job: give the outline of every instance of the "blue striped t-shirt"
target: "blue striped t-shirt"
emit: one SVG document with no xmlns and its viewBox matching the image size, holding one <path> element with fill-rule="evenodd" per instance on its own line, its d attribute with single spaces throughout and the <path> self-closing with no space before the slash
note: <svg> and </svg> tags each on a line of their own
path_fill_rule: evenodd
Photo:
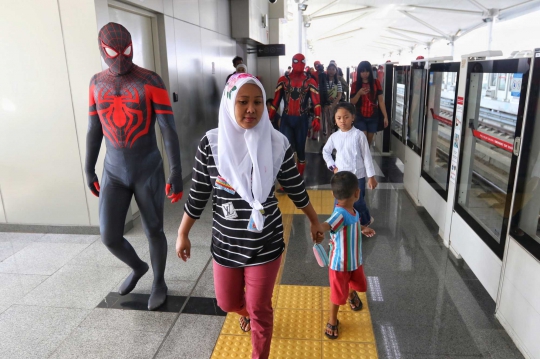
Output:
<svg viewBox="0 0 540 359">
<path fill-rule="evenodd" d="M 330 269 L 337 271 L 354 271 L 362 265 L 362 253 L 361 246 L 362 240 L 361 227 L 359 219 L 359 214 L 355 210 L 355 215 L 350 214 L 346 209 L 336 206 L 331 216 L 326 222 L 330 225 L 331 229 L 329 264 Z"/>
</svg>

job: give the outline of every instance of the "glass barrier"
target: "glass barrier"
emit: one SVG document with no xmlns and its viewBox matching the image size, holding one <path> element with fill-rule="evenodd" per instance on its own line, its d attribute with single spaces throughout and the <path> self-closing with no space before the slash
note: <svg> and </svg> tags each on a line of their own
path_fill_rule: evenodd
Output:
<svg viewBox="0 0 540 359">
<path fill-rule="evenodd" d="M 447 64 L 433 64 L 430 69 L 429 78 L 426 120 L 425 124 L 426 128 L 422 166 L 422 176 L 446 199 L 447 195 L 449 170 L 452 148 L 453 129 L 459 63 L 449 63 Z"/>
<path fill-rule="evenodd" d="M 411 71 L 410 102 L 408 110 L 407 137 L 407 145 L 420 155 L 423 133 L 423 118 L 425 94 L 425 83 L 426 71 L 423 67 L 424 63 L 420 65 L 415 65 Z"/>
<path fill-rule="evenodd" d="M 403 139 L 404 125 L 403 125 L 405 116 L 407 100 L 407 88 L 408 82 L 409 66 L 396 66 L 394 70 L 394 74 L 393 105 L 394 103 L 391 119 L 391 128 L 393 133 L 401 140 Z"/>
<path fill-rule="evenodd" d="M 528 102 L 524 133 L 521 143 L 521 155 L 515 194 L 512 223 L 510 233 L 517 241 L 538 259 L 540 260 L 540 91 L 540 57 L 534 57 L 535 61 Z M 514 92 L 519 82 L 514 74 L 511 91 Z M 536 56 L 540 56 L 540 50 L 536 49 Z"/>
<path fill-rule="evenodd" d="M 502 257 L 504 240 L 508 223 L 510 203 L 513 189 L 513 181 L 515 174 L 515 158 L 513 154 L 514 138 L 521 128 L 521 122 L 527 87 L 513 86 L 510 94 L 500 94 L 496 85 L 494 95 L 490 81 L 490 75 L 494 74 L 497 79 L 522 79 L 529 66 L 526 59 L 512 59 L 510 60 L 484 61 L 469 64 L 468 91 L 465 106 L 462 146 L 456 207 L 456 211 L 471 225 L 478 226 L 475 230 L 498 255 Z"/>
</svg>

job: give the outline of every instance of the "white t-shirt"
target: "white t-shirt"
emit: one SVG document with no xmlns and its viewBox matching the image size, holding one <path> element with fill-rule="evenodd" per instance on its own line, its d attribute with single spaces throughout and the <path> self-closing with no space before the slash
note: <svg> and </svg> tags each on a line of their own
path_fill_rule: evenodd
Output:
<svg viewBox="0 0 540 359">
<path fill-rule="evenodd" d="M 367 139 L 363 132 L 352 126 L 352 129 L 346 132 L 339 130 L 331 135 L 328 140 L 323 149 L 323 157 L 328 167 L 336 166 L 339 171 L 349 171 L 355 174 L 358 178 L 373 177 L 375 172 Z M 337 149 L 335 162 L 332 157 L 332 150 Z"/>
</svg>

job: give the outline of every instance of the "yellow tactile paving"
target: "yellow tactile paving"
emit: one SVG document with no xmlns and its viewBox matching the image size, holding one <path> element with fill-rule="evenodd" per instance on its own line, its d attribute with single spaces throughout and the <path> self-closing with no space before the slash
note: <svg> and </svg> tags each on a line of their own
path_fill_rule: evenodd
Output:
<svg viewBox="0 0 540 359">
<path fill-rule="evenodd" d="M 278 339 L 274 338 L 271 345 L 270 358 L 275 359 L 307 359 L 320 358 L 322 350 L 322 342 L 319 341 L 288 339 Z"/>
<path fill-rule="evenodd" d="M 272 300 L 274 308 L 274 331 L 270 355 L 270 359 L 314 359 L 339 358 L 378 359 L 373 329 L 366 294 L 358 293 L 365 307 L 359 312 L 352 312 L 348 305 L 341 306 L 338 317 L 340 322 L 339 338 L 331 341 L 324 336 L 324 330 L 329 314 L 329 287 L 279 285 L 286 259 L 287 250 L 284 251 Z M 250 333 L 243 333 L 239 326 L 237 314 L 232 313 L 227 315 L 211 359 L 222 358 L 251 359 L 251 344 Z M 288 243 L 292 230 L 293 214 L 302 214 L 302 211 L 297 209 L 287 195 L 276 195 L 283 216 L 284 240 Z M 333 212 L 334 199 L 330 190 L 309 190 L 310 199 L 317 213 L 327 216 Z"/>
<path fill-rule="evenodd" d="M 323 287 L 322 290 L 322 309 L 327 312 L 330 308 L 329 309 L 330 303 L 330 288 L 328 287 Z M 358 292 L 359 297 L 361 300 L 363 304 L 363 309 L 359 312 L 369 311 L 369 310 L 366 293 L 362 293 Z M 351 311 L 349 304 L 341 305 L 339 311 Z"/>
<path fill-rule="evenodd" d="M 228 313 L 227 315 L 220 334 L 241 336 L 250 337 L 250 333 L 248 332 L 243 332 L 240 327 L 239 322 L 239 315 L 235 313 Z"/>
<path fill-rule="evenodd" d="M 363 343 L 343 342 L 337 341 L 327 341 L 323 342 L 322 357 L 324 358 L 349 359 L 353 358 L 358 359 L 378 359 L 376 347 L 375 343 Z"/>
<path fill-rule="evenodd" d="M 289 309 L 297 309 L 320 310 L 322 309 L 321 304 L 321 287 L 311 286 L 302 286 L 280 285 L 280 296 L 276 308 Z"/>
<path fill-rule="evenodd" d="M 375 343 L 373 328 L 369 312 L 363 312 L 363 310 L 356 312 L 351 311 L 347 312 L 346 311 L 338 313 L 339 326 L 338 330 L 340 335 L 336 341 L 350 342 Z M 323 318 L 322 319 L 323 324 L 326 325 L 329 317 L 329 312 L 327 311 L 322 313 Z M 323 334 L 323 340 L 331 341 Z M 324 333 L 324 328 L 322 328 L 321 333 Z"/>
<path fill-rule="evenodd" d="M 223 358 L 232 359 L 251 359 L 251 341 L 250 336 L 220 335 L 217 342 L 212 355 L 211 359 L 225 359 Z"/>
<path fill-rule="evenodd" d="M 322 336 L 322 333 L 320 329 L 322 325 L 321 311 L 311 310 L 301 310 L 279 309 L 274 309 L 274 329 L 273 338 L 294 339 L 320 340 Z"/>
</svg>

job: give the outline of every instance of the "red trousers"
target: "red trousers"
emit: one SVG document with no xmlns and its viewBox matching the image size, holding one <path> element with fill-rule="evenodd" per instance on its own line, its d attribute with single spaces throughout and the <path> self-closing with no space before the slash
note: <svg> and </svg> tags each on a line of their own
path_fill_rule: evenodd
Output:
<svg viewBox="0 0 540 359">
<path fill-rule="evenodd" d="M 281 262 L 281 256 L 278 259 L 268 263 L 251 267 L 235 268 L 227 268 L 213 262 L 215 292 L 219 307 L 226 312 L 235 312 L 242 316 L 250 317 L 252 346 L 252 359 L 265 359 L 269 357 L 273 328 L 273 310 L 271 301 L 275 282 Z"/>
</svg>

